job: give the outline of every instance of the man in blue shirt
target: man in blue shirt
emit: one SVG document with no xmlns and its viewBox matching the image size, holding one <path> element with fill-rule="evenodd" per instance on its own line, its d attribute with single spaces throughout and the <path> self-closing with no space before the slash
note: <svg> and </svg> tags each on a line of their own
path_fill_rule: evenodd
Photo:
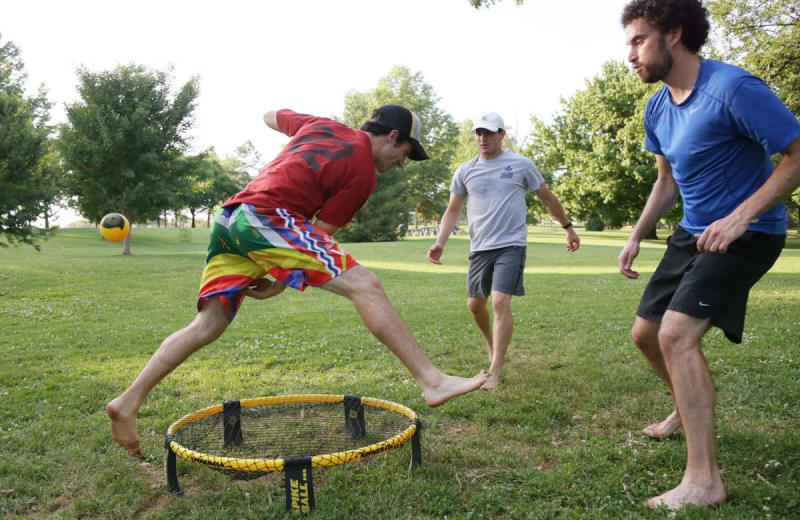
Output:
<svg viewBox="0 0 800 520">
<path fill-rule="evenodd" d="M 703 336 L 713 325 L 722 329 L 729 340 L 741 343 L 749 289 L 774 265 L 784 245 L 787 229 L 783 202 L 800 184 L 800 123 L 762 80 L 736 67 L 697 56 L 709 32 L 708 14 L 700 0 L 632 0 L 623 10 L 621 20 L 630 50 L 628 59 L 641 80 L 647 83 L 664 82 L 665 86 L 649 100 L 645 114 L 646 148 L 657 156 L 658 177 L 641 216 L 618 259 L 621 274 L 631 279 L 639 277 L 632 267 L 640 242 L 681 194 L 684 206 L 684 218 L 667 243 L 667 251 L 643 294 L 631 335 L 657 375 L 666 383 L 675 399 L 675 411 L 666 419 L 643 430 L 648 436 L 658 438 L 673 434 L 681 426 L 685 429 L 688 457 L 687 468 L 680 486 L 648 501 L 647 506 L 677 509 L 687 504 L 706 506 L 722 503 L 726 497 L 716 458 L 714 423 L 715 391 L 710 372 L 700 349 Z M 778 152 L 784 156 L 773 173 L 769 156 Z"/>
</svg>

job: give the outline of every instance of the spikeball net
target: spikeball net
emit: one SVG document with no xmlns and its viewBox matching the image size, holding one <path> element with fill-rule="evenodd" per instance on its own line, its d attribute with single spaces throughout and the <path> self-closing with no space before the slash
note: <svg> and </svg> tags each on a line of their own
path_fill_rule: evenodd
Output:
<svg viewBox="0 0 800 520">
<path fill-rule="evenodd" d="M 394 402 L 362 396 L 310 394 L 266 397 L 226 402 L 190 413 L 172 424 L 167 431 L 165 446 L 166 473 L 170 492 L 182 495 L 177 476 L 176 458 L 205 466 L 238 479 L 254 479 L 271 472 L 285 472 L 286 509 L 299 513 L 308 512 L 315 507 L 312 469 L 329 467 L 370 458 L 412 441 L 411 467 L 421 464 L 420 432 L 421 424 L 414 411 Z"/>
</svg>

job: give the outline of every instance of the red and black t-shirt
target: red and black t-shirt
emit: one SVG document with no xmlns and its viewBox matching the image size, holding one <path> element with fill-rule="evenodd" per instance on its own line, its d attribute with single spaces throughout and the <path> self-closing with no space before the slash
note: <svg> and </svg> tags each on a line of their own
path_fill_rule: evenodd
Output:
<svg viewBox="0 0 800 520">
<path fill-rule="evenodd" d="M 344 226 L 366 202 L 376 187 L 376 177 L 369 137 L 365 132 L 355 130 L 330 119 L 295 113 L 290 110 L 279 110 L 276 115 L 279 129 L 292 139 L 273 161 L 240 192 L 227 200 L 222 206 L 228 206 L 240 203 L 249 203 L 262 208 L 283 208 L 310 219 L 316 215 L 318 219 L 338 227 Z"/>
</svg>

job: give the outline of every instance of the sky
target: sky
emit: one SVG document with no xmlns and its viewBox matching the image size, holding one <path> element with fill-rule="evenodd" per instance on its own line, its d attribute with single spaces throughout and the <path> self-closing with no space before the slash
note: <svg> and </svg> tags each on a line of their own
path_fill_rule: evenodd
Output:
<svg viewBox="0 0 800 520">
<path fill-rule="evenodd" d="M 531 115 L 549 122 L 560 107 L 560 99 L 572 97 L 609 60 L 624 61 L 627 51 L 618 18 L 626 0 L 526 0 L 520 7 L 512 0 L 502 0 L 487 9 L 476 10 L 465 0 L 292 0 L 228 1 L 141 0 L 133 2 L 74 0 L 0 0 L 0 42 L 12 41 L 20 48 L 28 75 L 28 91 L 33 95 L 43 82 L 54 105 L 50 115 L 54 124 L 65 120 L 64 105 L 78 100 L 76 70 L 80 65 L 96 72 L 132 63 L 163 70 L 171 66 L 175 91 L 192 76 L 198 76 L 200 89 L 191 140 L 194 153 L 213 146 L 219 156 L 233 155 L 235 148 L 250 139 L 265 161 L 275 156 L 288 138 L 265 127 L 262 118 L 265 111 L 286 108 L 321 116 L 340 116 L 345 95 L 350 91 L 369 91 L 397 64 L 421 73 L 439 97 L 439 106 L 460 122 L 486 111 L 498 112 L 519 142 L 529 133 Z"/>
</svg>

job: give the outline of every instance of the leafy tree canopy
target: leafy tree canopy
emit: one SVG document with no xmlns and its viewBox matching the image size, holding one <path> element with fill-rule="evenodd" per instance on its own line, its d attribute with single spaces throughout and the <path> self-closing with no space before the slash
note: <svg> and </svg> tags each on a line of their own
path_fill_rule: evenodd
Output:
<svg viewBox="0 0 800 520">
<path fill-rule="evenodd" d="M 479 9 L 483 7 L 488 8 L 491 6 L 497 4 L 495 3 L 502 0 L 468 0 L 470 4 L 476 9 Z M 525 0 L 514 0 L 516 5 L 522 5 Z"/>
<path fill-rule="evenodd" d="M 156 217 L 165 209 L 173 207 L 181 170 L 172 166 L 187 145 L 187 133 L 193 123 L 193 112 L 198 91 L 198 78 L 193 78 L 172 95 L 170 71 L 159 71 L 136 65 L 125 65 L 109 71 L 93 72 L 81 67 L 78 71 L 80 101 L 67 106 L 67 123 L 61 126 L 61 148 L 68 170 L 67 183 L 81 214 L 95 223 L 105 214 L 113 211 L 123 213 L 132 223 Z"/>
<path fill-rule="evenodd" d="M 422 143 L 431 159 L 419 162 L 407 161 L 405 169 L 399 172 L 391 171 L 379 175 L 376 191 L 350 224 L 339 232 L 339 236 L 348 241 L 370 241 L 395 240 L 403 235 L 408 224 L 410 212 L 417 212 L 428 218 L 437 218 L 443 212 L 447 202 L 447 189 L 452 161 L 457 141 L 458 128 L 450 115 L 437 106 L 439 101 L 432 86 L 426 82 L 422 74 L 413 72 L 407 67 L 396 66 L 384 77 L 380 79 L 376 88 L 366 92 L 351 91 L 345 96 L 344 123 L 356 129 L 369 119 L 373 109 L 386 104 L 399 104 L 413 111 L 420 117 L 422 125 Z"/>
<path fill-rule="evenodd" d="M 50 197 L 53 186 L 51 173 L 52 158 L 44 159 L 48 154 L 51 129 L 48 124 L 50 104 L 46 98 L 44 87 L 40 87 L 38 94 L 34 97 L 26 97 L 24 93 L 27 76 L 20 51 L 12 42 L 3 42 L 0 34 L 0 236 L 0 247 L 7 247 L 8 243 L 29 244 L 39 250 L 38 241 L 49 234 L 31 225 L 42 213 L 43 203 Z"/>
<path fill-rule="evenodd" d="M 176 209 L 188 209 L 192 218 L 191 227 L 196 227 L 195 218 L 198 212 L 206 212 L 210 215 L 214 208 L 239 191 L 244 185 L 237 181 L 235 176 L 225 168 L 212 149 L 204 154 L 180 157 L 175 166 L 180 170 Z"/>
<path fill-rule="evenodd" d="M 626 223 L 635 222 L 643 208 L 657 176 L 655 157 L 643 149 L 644 136 L 643 119 L 645 103 L 659 86 L 643 84 L 624 63 L 611 61 L 604 64 L 601 74 L 587 81 L 587 86 L 569 99 L 561 101 L 561 109 L 550 127 L 534 118 L 531 140 L 524 152 L 534 160 L 548 181 L 552 180 L 561 201 L 570 215 L 585 221 L 598 219 L 611 227 L 620 227 Z M 665 219 L 670 222 L 679 219 L 680 209 L 675 206 Z"/>
</svg>

